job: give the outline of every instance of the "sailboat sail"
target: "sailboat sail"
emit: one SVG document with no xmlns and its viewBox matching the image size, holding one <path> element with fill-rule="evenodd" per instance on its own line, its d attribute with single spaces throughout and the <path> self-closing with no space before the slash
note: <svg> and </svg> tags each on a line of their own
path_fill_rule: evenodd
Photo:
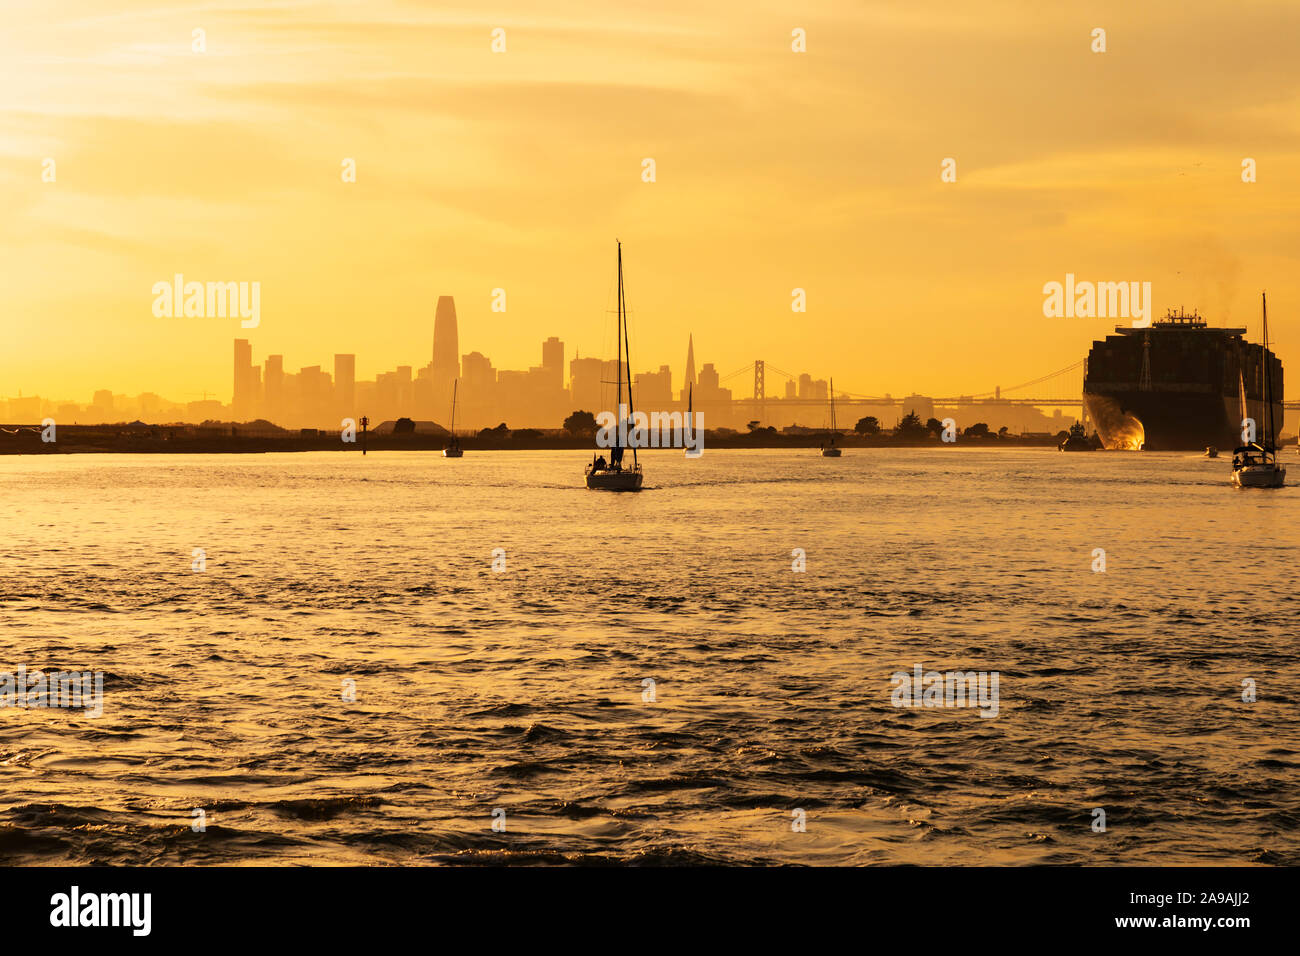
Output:
<svg viewBox="0 0 1300 956">
<path fill-rule="evenodd" d="M 618 246 L 618 324 L 616 336 L 617 346 L 617 411 L 608 465 L 601 459 L 594 459 L 586 474 L 587 488 L 636 491 L 642 487 L 643 476 L 637 460 L 637 440 L 630 441 L 633 463 L 630 469 L 622 465 L 627 447 L 622 439 L 628 435 L 627 427 L 634 418 L 633 390 L 630 369 L 630 346 L 628 338 L 626 305 L 622 261 L 621 242 Z M 623 398 L 624 371 L 627 371 L 627 398 L 625 406 Z"/>
<path fill-rule="evenodd" d="M 1244 372 L 1239 368 L 1239 385 L 1240 411 L 1242 423 L 1244 428 L 1248 413 L 1246 393 L 1244 382 Z"/>
</svg>

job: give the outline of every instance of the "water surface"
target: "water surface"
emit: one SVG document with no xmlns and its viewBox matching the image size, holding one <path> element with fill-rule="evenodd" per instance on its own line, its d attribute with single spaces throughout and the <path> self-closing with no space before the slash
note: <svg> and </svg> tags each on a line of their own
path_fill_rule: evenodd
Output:
<svg viewBox="0 0 1300 956">
<path fill-rule="evenodd" d="M 104 714 L 0 708 L 0 861 L 11 863 L 420 863 L 1187 864 L 1300 863 L 1300 681 L 1295 589 L 1300 490 L 1242 491 L 1228 487 L 1228 463 L 1181 454 L 1061 454 L 1054 450 L 850 449 L 837 461 L 806 451 L 709 451 L 693 462 L 669 450 L 644 454 L 648 489 L 637 496 L 586 492 L 580 452 L 484 452 L 449 461 L 428 453 L 3 457 L 0 470 L 0 672 L 24 666 L 105 672 Z M 999 672 L 999 715 L 958 708 L 904 709 L 891 706 L 891 673 L 924 669 Z M 1258 701 L 1242 702 L 1242 680 L 1256 681 Z M 1094 807 L 1106 810 L 1106 833 L 1093 832 Z M 206 571 L 191 571 L 194 548 L 206 552 Z M 1095 548 L 1105 549 L 1106 572 L 1093 572 Z"/>
</svg>

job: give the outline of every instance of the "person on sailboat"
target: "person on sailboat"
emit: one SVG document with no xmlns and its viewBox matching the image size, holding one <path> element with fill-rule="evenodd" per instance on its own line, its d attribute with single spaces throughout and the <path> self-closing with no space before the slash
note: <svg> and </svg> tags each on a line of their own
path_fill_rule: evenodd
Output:
<svg viewBox="0 0 1300 956">
<path fill-rule="evenodd" d="M 593 465 L 593 471 L 601 471 L 606 470 L 607 464 L 603 456 L 594 458 Z"/>
</svg>

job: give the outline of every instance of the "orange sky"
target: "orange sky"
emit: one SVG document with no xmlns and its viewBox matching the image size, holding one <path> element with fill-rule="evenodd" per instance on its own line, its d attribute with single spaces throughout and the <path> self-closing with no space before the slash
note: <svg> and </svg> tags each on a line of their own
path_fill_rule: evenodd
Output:
<svg viewBox="0 0 1300 956">
<path fill-rule="evenodd" d="M 461 352 L 484 351 L 500 369 L 536 366 L 547 335 L 592 355 L 610 343 L 614 237 L 624 240 L 635 370 L 670 364 L 679 384 L 688 333 L 694 332 L 697 358 L 729 372 L 759 358 L 858 393 L 964 393 L 1011 385 L 1077 362 L 1114 321 L 1044 318 L 1042 285 L 1073 271 L 1080 279 L 1151 281 L 1157 306 L 1197 307 L 1215 323 L 1257 326 L 1259 289 L 1269 289 L 1271 332 L 1284 363 L 1300 359 L 1300 190 L 1300 6 L 1289 2 L 862 2 L 504 0 L 491 6 L 369 0 L 361 3 L 4 0 L 0 15 L 0 238 L 8 347 L 0 355 L 0 392 L 87 401 L 96 387 L 193 401 L 205 391 L 229 400 L 232 338 L 251 338 L 255 361 L 282 352 L 289 370 L 357 352 L 359 377 L 429 360 L 436 295 L 457 297 Z M 261 282 L 261 326 L 244 331 L 235 319 L 154 317 L 152 286 L 179 271 L 193 279 Z M 1241 183 L 1242 157 L 1258 160 L 1258 183 Z M 942 158 L 957 159 L 957 183 L 939 182 Z M 792 288 L 807 289 L 808 313 L 790 312 Z M 1107 53 L 1091 52 L 1093 27 L 1107 29 Z M 507 290 L 507 313 L 490 312 L 492 289 Z M 807 30 L 807 54 L 790 51 L 793 28 Z M 340 181 L 343 158 L 357 159 L 357 183 Z M 656 159 L 657 183 L 641 182 L 642 158 Z M 490 51 L 492 28 L 506 29 L 506 53 Z M 193 29 L 206 30 L 206 53 L 191 52 Z M 56 160 L 56 182 L 40 181 L 44 158 Z"/>
</svg>

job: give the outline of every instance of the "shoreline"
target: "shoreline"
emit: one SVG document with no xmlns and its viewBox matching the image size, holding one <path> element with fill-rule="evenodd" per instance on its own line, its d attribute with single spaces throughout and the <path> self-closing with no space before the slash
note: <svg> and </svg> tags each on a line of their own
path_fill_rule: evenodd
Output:
<svg viewBox="0 0 1300 956">
<path fill-rule="evenodd" d="M 197 435 L 193 426 L 153 427 L 73 426 L 59 426 L 53 442 L 43 442 L 38 428 L 24 427 L 0 433 L 0 455 L 99 454 L 254 454 L 333 451 L 345 453 L 361 453 L 363 438 L 358 434 L 355 442 L 343 442 L 338 433 L 280 434 L 239 434 L 238 429 L 204 429 Z M 909 440 L 841 433 L 835 443 L 842 449 L 869 448 L 873 449 L 965 446 L 984 447 L 1056 447 L 1058 440 L 1055 436 L 1016 436 L 960 439 L 954 443 L 943 443 L 936 437 Z M 539 434 L 532 429 L 528 435 L 460 436 L 460 445 L 468 452 L 511 450 L 575 450 L 601 452 L 591 436 L 575 436 L 561 433 Z M 704 435 L 703 449 L 820 449 L 825 435 L 775 435 L 767 432 L 756 434 Z M 367 451 L 425 451 L 439 454 L 448 443 L 447 434 L 371 433 L 364 435 L 364 446 Z M 646 451 L 682 451 L 670 447 L 639 449 Z"/>
<path fill-rule="evenodd" d="M 36 441 L 0 441 L 0 455 L 19 456 L 87 454 L 226 454 L 230 455 L 315 452 L 362 453 L 361 443 L 344 443 L 336 439 L 298 439 L 251 438 L 148 440 L 91 440 L 73 437 L 44 444 L 35 435 Z M 962 439 L 950 444 L 937 441 L 841 441 L 836 446 L 847 451 L 858 450 L 884 451 L 922 448 L 977 449 L 1057 448 L 1056 440 Z M 505 440 L 461 439 L 461 447 L 468 453 L 495 451 L 547 451 L 562 450 L 604 453 L 608 450 L 595 448 L 589 439 L 568 441 L 539 439 L 515 441 Z M 817 450 L 822 446 L 820 441 L 800 438 L 788 440 L 735 438 L 706 439 L 703 450 Z M 421 451 L 439 455 L 447 443 L 442 438 L 431 436 L 368 436 L 366 452 L 403 451 Z M 642 452 L 682 452 L 681 448 L 644 448 Z M 1172 451 L 1200 452 L 1199 448 Z"/>
<path fill-rule="evenodd" d="M 361 434 L 355 442 L 343 442 L 337 432 L 320 433 L 240 434 L 238 427 L 225 429 L 157 426 L 141 427 L 60 425 L 54 442 L 42 442 L 39 429 L 28 426 L 0 432 L 0 455 L 101 454 L 246 454 L 321 452 L 359 453 L 364 448 Z M 871 449 L 876 450 L 925 448 L 929 447 L 967 449 L 1057 448 L 1057 435 L 962 437 L 950 444 L 932 436 L 921 439 L 900 439 L 887 435 L 866 436 L 841 432 L 835 444 L 843 450 Z M 500 451 L 569 450 L 599 453 L 593 437 L 520 430 L 520 434 L 460 436 L 460 445 L 468 452 Z M 751 434 L 704 434 L 703 449 L 819 450 L 825 438 L 822 434 L 781 435 L 763 431 Z M 364 436 L 365 451 L 423 451 L 439 455 L 449 441 L 446 433 L 370 433 Z M 638 449 L 644 451 L 682 451 L 675 447 Z M 1295 446 L 1294 438 L 1280 443 L 1279 449 Z M 1170 451 L 1203 452 L 1201 447 Z M 1220 448 L 1221 454 L 1232 449 Z"/>
</svg>

